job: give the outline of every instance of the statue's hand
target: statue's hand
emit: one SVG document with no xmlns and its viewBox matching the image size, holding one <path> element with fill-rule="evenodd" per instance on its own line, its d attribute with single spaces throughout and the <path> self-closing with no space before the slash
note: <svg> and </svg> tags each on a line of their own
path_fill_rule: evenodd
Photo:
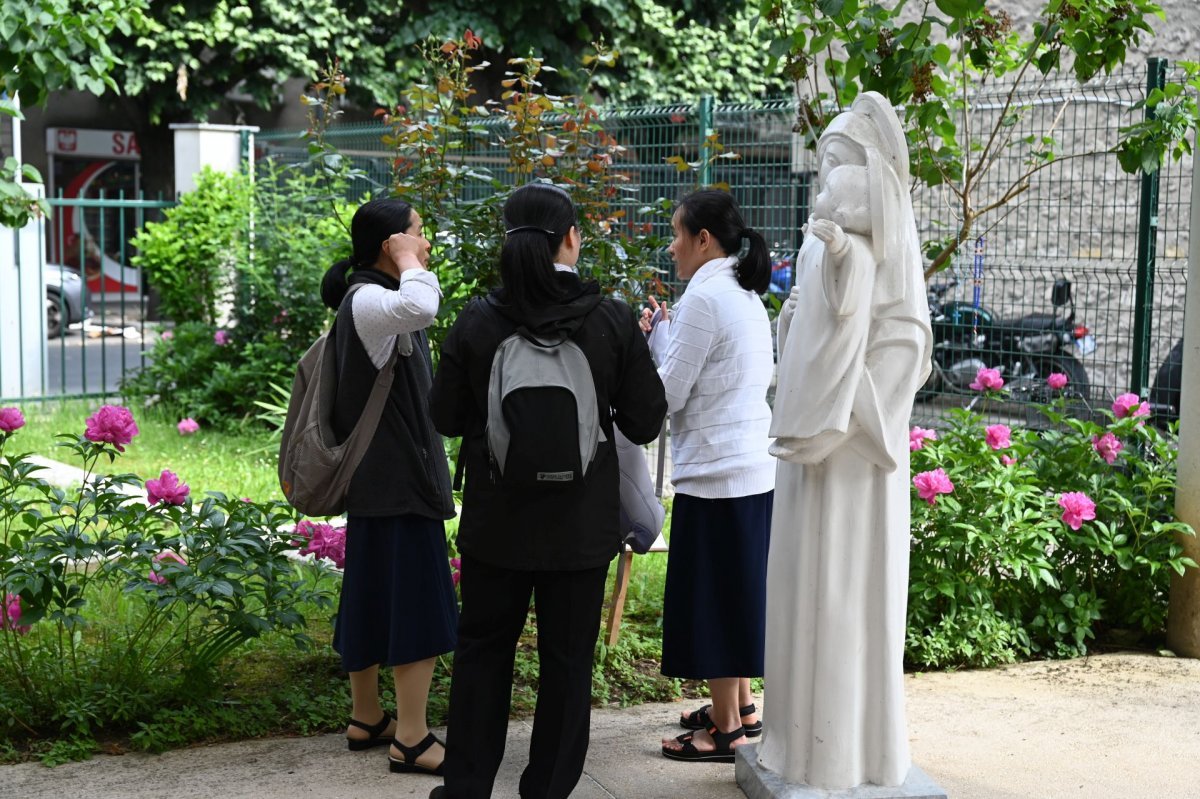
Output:
<svg viewBox="0 0 1200 799">
<path fill-rule="evenodd" d="M 777 438 L 769 447 L 769 454 L 779 459 L 797 463 L 810 464 L 820 463 L 846 444 L 850 434 L 834 430 L 827 430 L 810 437 L 802 438 Z"/>
<path fill-rule="evenodd" d="M 828 251 L 838 254 L 844 251 L 849 241 L 847 234 L 838 224 L 830 220 L 812 218 L 809 223 L 809 232 L 825 244 Z"/>
</svg>

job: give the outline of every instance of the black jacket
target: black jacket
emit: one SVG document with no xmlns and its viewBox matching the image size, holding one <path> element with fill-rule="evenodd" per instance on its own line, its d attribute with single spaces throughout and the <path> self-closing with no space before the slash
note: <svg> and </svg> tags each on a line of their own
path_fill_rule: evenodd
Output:
<svg viewBox="0 0 1200 799">
<path fill-rule="evenodd" d="M 412 354 L 398 356 L 392 386 L 375 435 L 351 481 L 346 503 L 348 514 L 376 517 L 412 514 L 443 520 L 455 516 L 450 480 L 442 439 L 435 431 L 427 411 L 432 377 L 432 366 L 428 340 L 423 330 L 412 334 Z M 351 301 L 343 301 L 337 313 L 335 343 L 337 355 L 338 385 L 333 414 L 333 429 L 339 440 L 344 440 L 357 422 L 378 373 L 354 327 Z M 399 281 L 372 270 L 359 270 L 351 276 L 350 283 L 375 282 L 396 290 Z"/>
<path fill-rule="evenodd" d="M 569 301 L 540 311 L 535 318 L 524 318 L 498 294 L 471 302 L 462 312 L 442 345 L 440 362 L 431 393 L 431 414 L 436 429 L 447 437 L 463 436 L 466 484 L 457 543 L 460 552 L 494 566 L 518 570 L 579 570 L 605 565 L 619 550 L 619 471 L 612 435 L 613 422 L 634 443 L 649 443 L 658 435 L 666 412 L 665 392 L 632 309 L 618 300 L 598 298 L 595 285 L 585 285 L 573 273 L 559 273 L 570 293 Z M 542 329 L 584 317 L 572 339 L 588 357 L 601 410 L 600 425 L 605 437 L 581 486 L 523 491 L 506 490 L 492 480 L 485 437 L 487 397 L 492 360 L 498 346 L 524 322 L 531 329 Z"/>
</svg>

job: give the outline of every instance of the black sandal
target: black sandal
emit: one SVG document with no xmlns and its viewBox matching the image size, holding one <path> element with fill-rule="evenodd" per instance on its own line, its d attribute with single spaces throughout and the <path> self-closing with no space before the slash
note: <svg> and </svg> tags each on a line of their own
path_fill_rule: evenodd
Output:
<svg viewBox="0 0 1200 799">
<path fill-rule="evenodd" d="M 691 730 L 706 729 L 713 723 L 709 711 L 713 705 L 708 704 L 680 718 L 680 724 L 682 728 Z M 743 724 L 746 737 L 753 738 L 761 736 L 763 728 L 763 721 L 759 720 L 751 724 Z M 752 703 L 739 709 L 739 714 L 743 717 L 757 713 L 756 705 Z"/>
<path fill-rule="evenodd" d="M 712 737 L 715 746 L 714 750 L 704 751 L 698 750 L 693 743 L 694 732 L 680 735 L 675 739 L 683 745 L 682 749 L 674 749 L 663 745 L 662 754 L 667 758 L 676 760 L 696 762 L 727 762 L 731 763 L 735 761 L 735 748 L 729 746 L 732 742 L 746 735 L 744 727 L 740 726 L 728 733 L 722 732 L 714 724 L 706 729 Z"/>
<path fill-rule="evenodd" d="M 352 751 L 362 751 L 375 747 L 389 744 L 393 738 L 382 735 L 393 720 L 392 716 L 385 711 L 382 720 L 373 726 L 354 719 L 349 719 L 349 725 L 366 731 L 369 737 L 364 739 L 354 739 L 347 736 L 348 748 Z"/>
<path fill-rule="evenodd" d="M 445 746 L 445 744 L 430 731 L 424 739 L 415 746 L 409 747 L 405 745 L 397 739 L 392 739 L 392 744 L 403 754 L 403 759 L 396 758 L 389 753 L 389 768 L 392 773 L 418 773 L 439 776 L 443 776 L 443 764 L 439 764 L 434 770 L 417 763 L 417 759 L 425 752 L 436 743 Z"/>
</svg>

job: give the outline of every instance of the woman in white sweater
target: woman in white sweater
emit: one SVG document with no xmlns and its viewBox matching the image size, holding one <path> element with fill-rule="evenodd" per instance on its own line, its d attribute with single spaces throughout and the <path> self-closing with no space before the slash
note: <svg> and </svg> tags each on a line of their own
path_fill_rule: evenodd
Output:
<svg viewBox="0 0 1200 799">
<path fill-rule="evenodd" d="M 765 580 L 775 469 L 768 452 L 771 411 L 765 398 L 774 368 L 770 324 L 759 295 L 767 289 L 771 272 L 768 251 L 761 234 L 747 227 L 730 194 L 705 189 L 682 199 L 672 219 L 674 238 L 669 249 L 679 277 L 690 282 L 667 323 L 655 326 L 650 337 L 665 388 L 671 420 L 674 497 L 664 608 L 662 673 L 671 677 L 708 680 L 713 703 L 681 717 L 680 725 L 693 732 L 663 740 L 662 753 L 673 760 L 733 762 L 733 749 L 763 729 L 750 693 L 750 678 L 763 675 L 766 595 Z"/>
</svg>

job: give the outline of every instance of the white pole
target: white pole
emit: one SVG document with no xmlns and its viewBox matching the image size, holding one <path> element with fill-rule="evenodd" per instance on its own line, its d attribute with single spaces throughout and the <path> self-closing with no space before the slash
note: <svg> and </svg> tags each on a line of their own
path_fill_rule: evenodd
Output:
<svg viewBox="0 0 1200 799">
<path fill-rule="evenodd" d="M 1193 150 L 1193 165 L 1190 219 L 1190 233 L 1180 400 L 1180 430 L 1177 468 L 1176 517 L 1200 532 L 1200 154 Z M 1200 569 L 1188 569 L 1184 576 L 1172 575 L 1168 621 L 1168 645 L 1178 655 L 1200 659 Z M 1190 536 L 1178 536 L 1185 553 L 1200 564 L 1200 539 Z"/>
<path fill-rule="evenodd" d="M 18 115 L 12 118 L 12 140 L 13 156 L 19 165 L 22 161 L 21 121 Z M 19 113 L 20 109 L 19 94 L 12 97 L 12 101 L 14 106 Z M 20 177 L 16 178 L 20 183 Z"/>
</svg>

